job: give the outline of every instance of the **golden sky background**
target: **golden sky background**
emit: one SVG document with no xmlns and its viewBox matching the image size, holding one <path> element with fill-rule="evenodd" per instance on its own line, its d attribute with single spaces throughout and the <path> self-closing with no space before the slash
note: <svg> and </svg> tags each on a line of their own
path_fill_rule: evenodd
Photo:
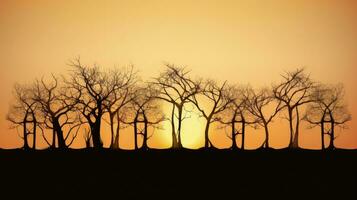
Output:
<svg viewBox="0 0 357 200">
<path fill-rule="evenodd" d="M 352 0 L 305 0 L 243 1 L 235 0 L 199 1 L 172 0 L 162 1 L 147 0 L 107 1 L 79 1 L 0 0 L 0 148 L 12 148 L 20 146 L 21 142 L 15 131 L 8 129 L 9 125 L 5 118 L 11 98 L 12 87 L 15 82 L 30 83 L 34 78 L 51 73 L 64 73 L 69 69 L 66 63 L 70 59 L 80 55 L 83 61 L 88 64 L 97 63 L 105 67 L 120 66 L 134 64 L 144 79 L 158 75 L 164 61 L 186 66 L 192 70 L 192 75 L 214 78 L 220 80 L 227 80 L 232 83 L 250 83 L 256 87 L 267 85 L 280 80 L 279 75 L 285 71 L 305 66 L 313 79 L 325 83 L 344 83 L 346 90 L 346 100 L 353 118 L 357 116 L 357 35 L 357 2 Z M 357 123 L 354 118 L 349 124 L 349 129 L 341 131 L 335 143 L 338 147 L 357 148 Z M 271 131 L 271 144 L 277 148 L 286 146 L 288 141 L 287 121 L 276 120 L 275 124 Z M 318 148 L 320 143 L 318 132 L 306 131 L 303 124 L 301 130 L 301 147 Z M 252 131 L 247 136 L 249 149 L 259 145 L 263 130 Z M 217 146 L 224 147 L 229 143 L 223 136 L 213 135 L 217 142 Z M 123 136 L 124 146 L 130 148 L 130 136 Z M 151 141 L 153 145 L 160 144 L 159 139 Z"/>
</svg>

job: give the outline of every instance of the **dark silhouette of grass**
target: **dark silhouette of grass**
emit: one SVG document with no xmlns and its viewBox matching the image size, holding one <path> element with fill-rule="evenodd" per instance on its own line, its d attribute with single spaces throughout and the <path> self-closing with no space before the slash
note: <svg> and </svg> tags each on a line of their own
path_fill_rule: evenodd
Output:
<svg viewBox="0 0 357 200">
<path fill-rule="evenodd" d="M 82 199 L 87 197 L 105 199 L 110 196 L 116 199 L 136 199 L 140 198 L 153 199 L 163 199 L 178 198 L 187 199 L 208 197 L 220 199 L 243 199 L 261 199 L 313 199 L 357 199 L 357 150 L 318 151 L 308 150 L 293 150 L 289 149 L 279 150 L 234 151 L 228 150 L 180 150 L 118 151 L 106 149 L 98 151 L 89 149 L 60 151 L 52 150 L 25 151 L 17 149 L 18 150 L 0 150 L 1 194 L 10 196 L 14 199 L 20 196 L 45 198 L 50 199 L 54 198 L 71 199 L 76 197 Z"/>
</svg>

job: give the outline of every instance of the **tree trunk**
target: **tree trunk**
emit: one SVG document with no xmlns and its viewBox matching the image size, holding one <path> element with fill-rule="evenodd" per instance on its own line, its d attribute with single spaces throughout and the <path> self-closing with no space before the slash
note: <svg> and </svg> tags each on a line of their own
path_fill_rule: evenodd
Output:
<svg viewBox="0 0 357 200">
<path fill-rule="evenodd" d="M 64 137 L 63 132 L 61 128 L 57 118 L 52 119 L 53 121 L 53 127 L 55 130 L 57 134 L 58 144 L 58 148 L 61 149 L 65 149 L 67 148 Z"/>
<path fill-rule="evenodd" d="M 68 148 L 65 141 L 64 137 L 63 132 L 60 128 L 58 132 L 57 130 L 58 142 L 58 148 L 61 149 L 66 149 Z"/>
<path fill-rule="evenodd" d="M 36 132 L 37 128 L 37 122 L 34 118 L 33 127 L 34 125 L 33 130 L 33 148 L 35 151 L 36 147 L 36 138 L 37 132 L 36 134 L 37 130 Z"/>
<path fill-rule="evenodd" d="M 294 137 L 293 144 L 293 148 L 299 148 L 299 122 L 300 124 L 299 114 L 298 107 L 295 108 L 296 112 L 296 124 Z"/>
<path fill-rule="evenodd" d="M 321 123 L 320 127 L 321 125 L 321 150 L 324 150 L 325 149 L 325 145 L 324 142 L 325 144 L 324 135 L 325 135 L 324 130 L 324 122 L 322 119 Z"/>
<path fill-rule="evenodd" d="M 120 125 L 119 114 L 117 111 L 117 124 L 116 133 L 113 146 L 114 149 L 120 149 L 119 143 L 119 139 Z"/>
<path fill-rule="evenodd" d="M 334 139 L 335 139 L 334 128 L 335 124 L 333 119 L 331 117 L 331 127 L 330 140 L 329 149 L 333 150 L 334 148 L 335 150 Z"/>
<path fill-rule="evenodd" d="M 142 148 L 143 150 L 147 150 L 148 148 L 147 139 L 148 141 L 148 122 L 145 115 L 144 116 L 144 130 L 143 141 Z"/>
<path fill-rule="evenodd" d="M 179 146 L 176 134 L 175 135 L 175 131 L 173 131 L 172 134 L 172 149 L 174 149 L 179 148 Z"/>
<path fill-rule="evenodd" d="M 137 119 L 135 119 L 134 124 L 134 150 L 138 150 L 138 143 L 137 139 L 138 137 L 137 124 L 137 122 L 138 124 Z"/>
<path fill-rule="evenodd" d="M 172 112 L 171 114 L 171 118 L 172 134 L 172 147 L 170 148 L 174 149 L 178 148 L 178 144 L 177 137 L 175 131 L 175 125 L 174 121 L 175 113 L 175 104 L 173 104 Z"/>
<path fill-rule="evenodd" d="M 93 136 L 89 135 L 89 131 L 88 133 L 88 137 L 86 138 L 85 139 L 85 144 L 87 149 L 91 148 L 91 137 Z"/>
<path fill-rule="evenodd" d="M 292 109 L 290 108 L 288 108 L 289 125 L 290 133 L 290 138 L 289 147 L 292 148 L 293 146 L 293 139 L 294 135 L 293 130 L 293 124 Z"/>
<path fill-rule="evenodd" d="M 110 126 L 111 134 L 110 143 L 110 147 L 112 150 L 114 143 L 114 121 L 115 113 L 111 113 L 109 114 L 110 120 Z"/>
<path fill-rule="evenodd" d="M 52 141 L 51 148 L 54 149 L 56 148 L 56 140 L 57 134 L 56 136 L 56 131 L 53 127 L 52 134 Z"/>
<path fill-rule="evenodd" d="M 97 117 L 96 121 L 94 121 L 96 122 L 91 124 L 91 131 L 93 143 L 93 147 L 97 149 L 101 149 L 102 148 L 102 144 L 100 136 L 100 128 L 101 122 L 100 124 L 101 118 L 102 117 Z"/>
<path fill-rule="evenodd" d="M 95 118 L 95 122 L 90 125 L 92 125 L 91 128 L 92 133 L 93 147 L 96 149 L 101 149 L 103 146 L 103 144 L 101 140 L 100 130 L 101 128 L 101 121 L 103 113 L 102 106 L 102 102 L 103 101 L 99 100 L 95 103 L 97 103 L 97 107 L 98 111 L 97 115 Z"/>
<path fill-rule="evenodd" d="M 209 116 L 206 120 L 205 132 L 204 137 L 205 147 L 206 149 L 210 147 L 209 132 L 211 118 Z M 233 140 L 233 137 L 232 138 Z"/>
<path fill-rule="evenodd" d="M 178 137 L 178 148 L 180 148 L 180 150 L 183 146 L 182 145 L 181 134 L 182 118 L 182 114 L 183 110 L 182 110 L 183 108 L 181 107 L 179 108 L 178 109 L 178 113 L 179 111 L 178 116 L 178 135 L 177 133 Z"/>
<path fill-rule="evenodd" d="M 244 119 L 242 122 L 242 130 L 241 134 L 242 140 L 242 144 L 241 147 L 242 145 L 241 149 L 244 150 L 245 150 L 245 125 L 246 123 Z"/>
<path fill-rule="evenodd" d="M 264 123 L 265 135 L 266 139 L 265 137 L 265 146 L 264 144 L 265 148 L 269 148 L 270 147 L 269 144 L 269 133 L 268 124 L 266 123 Z"/>
<path fill-rule="evenodd" d="M 232 150 L 236 150 L 237 149 L 236 136 L 235 124 L 235 120 L 233 119 L 232 118 L 231 125 L 232 130 L 231 128 L 232 145 L 231 148 Z"/>
<path fill-rule="evenodd" d="M 28 138 L 26 137 L 28 136 L 27 131 L 27 116 L 26 116 L 23 123 L 23 129 L 24 127 L 23 134 L 23 138 L 24 142 L 23 149 L 25 150 L 29 150 Z"/>
</svg>

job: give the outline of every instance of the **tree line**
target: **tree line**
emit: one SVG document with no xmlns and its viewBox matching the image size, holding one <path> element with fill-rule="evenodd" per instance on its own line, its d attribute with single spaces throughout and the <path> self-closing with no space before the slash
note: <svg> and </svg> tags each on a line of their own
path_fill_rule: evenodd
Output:
<svg viewBox="0 0 357 200">
<path fill-rule="evenodd" d="M 270 148 L 269 137 L 271 124 L 275 118 L 282 116 L 288 122 L 290 138 L 289 148 L 299 148 L 299 141 L 300 125 L 303 120 L 309 124 L 309 128 L 319 127 L 321 135 L 321 149 L 334 149 L 335 131 L 336 127 L 345 128 L 347 122 L 351 120 L 351 116 L 344 101 L 344 89 L 342 84 L 322 84 L 311 79 L 304 68 L 282 73 L 280 83 L 262 88 L 256 89 L 248 85 L 233 84 L 205 78 L 192 78 L 189 69 L 170 64 L 165 64 L 165 69 L 158 76 L 147 81 L 142 81 L 133 66 L 120 68 L 116 67 L 105 70 L 96 65 L 90 66 L 82 64 L 80 58 L 69 61 L 70 70 L 67 74 L 38 79 L 31 84 L 14 84 L 14 99 L 10 106 L 7 118 L 12 124 L 11 128 L 16 128 L 22 132 L 18 134 L 23 140 L 23 150 L 36 149 L 36 137 L 41 136 L 51 149 L 68 149 L 78 137 L 80 131 L 84 131 L 83 138 L 87 148 L 102 149 L 103 145 L 101 134 L 102 122 L 110 125 L 110 148 L 119 149 L 120 130 L 131 125 L 134 131 L 134 139 L 135 149 L 148 149 L 147 141 L 151 138 L 149 128 L 158 129 L 165 120 L 170 121 L 172 142 L 171 148 L 182 149 L 182 125 L 187 117 L 186 105 L 190 104 L 194 106 L 205 120 L 204 141 L 204 148 L 215 148 L 209 136 L 213 123 L 232 130 L 227 135 L 232 141 L 231 149 L 245 149 L 245 133 L 247 127 L 260 128 L 264 129 L 265 137 L 262 148 Z M 162 109 L 163 101 L 170 106 L 170 113 L 167 117 Z M 325 147 L 325 134 L 329 137 L 329 145 Z M 237 137 L 241 137 L 241 146 L 236 144 Z M 142 137 L 142 146 L 138 145 L 138 137 Z M 52 137 L 48 138 L 46 132 L 51 131 Z M 33 144 L 28 143 L 31 134 Z"/>
</svg>

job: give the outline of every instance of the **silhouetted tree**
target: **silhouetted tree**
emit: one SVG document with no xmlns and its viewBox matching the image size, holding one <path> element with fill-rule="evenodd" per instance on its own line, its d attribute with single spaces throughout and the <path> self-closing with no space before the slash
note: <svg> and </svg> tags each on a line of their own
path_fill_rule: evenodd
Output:
<svg viewBox="0 0 357 200">
<path fill-rule="evenodd" d="M 120 116 L 120 112 L 123 108 L 125 106 L 135 98 L 135 85 L 137 81 L 137 75 L 133 70 L 133 66 L 131 66 L 127 69 L 115 70 L 110 73 L 110 76 L 113 77 L 113 83 L 117 83 L 117 88 L 113 91 L 103 103 L 105 108 L 109 115 L 109 122 L 111 133 L 110 144 L 110 148 L 119 148 L 119 132 L 121 127 L 120 122 L 121 121 Z M 116 129 L 115 128 L 115 123 L 117 124 Z"/>
<path fill-rule="evenodd" d="M 311 96 L 313 102 L 309 104 L 304 115 L 303 119 L 309 123 L 310 123 L 311 127 L 320 126 L 321 130 L 321 148 L 325 150 L 325 135 L 329 135 L 330 139 L 328 149 L 334 149 L 335 147 L 334 141 L 336 137 L 335 134 L 335 127 L 339 126 L 345 128 L 345 123 L 351 120 L 351 115 L 350 115 L 344 102 L 344 89 L 342 84 L 336 85 L 322 85 L 322 84 L 315 88 Z"/>
<path fill-rule="evenodd" d="M 136 93 L 137 93 L 130 103 L 127 112 L 132 114 L 131 116 L 127 116 L 124 122 L 125 124 L 129 124 L 133 126 L 134 130 L 134 149 L 137 150 L 139 149 L 138 140 L 138 135 L 142 136 L 143 141 L 141 149 L 146 150 L 149 148 L 147 142 L 152 136 L 152 133 L 150 136 L 148 130 L 149 127 L 156 128 L 160 128 L 159 123 L 165 120 L 165 117 L 161 110 L 160 105 L 158 104 L 156 96 L 157 96 L 156 91 L 149 87 L 151 86 L 147 86 L 136 89 Z"/>
<path fill-rule="evenodd" d="M 89 67 L 82 64 L 79 59 L 74 59 L 70 64 L 72 67 L 72 73 L 70 74 L 70 78 L 67 82 L 71 94 L 69 96 L 76 100 L 78 109 L 86 120 L 90 127 L 93 143 L 93 148 L 102 148 L 103 144 L 101 138 L 100 129 L 101 131 L 101 124 L 102 118 L 105 112 L 105 104 L 117 90 L 121 88 L 124 82 L 117 75 L 118 73 L 116 69 L 109 71 L 103 71 L 96 65 Z"/>
<path fill-rule="evenodd" d="M 72 99 L 65 98 L 66 88 L 59 85 L 58 78 L 52 75 L 52 81 L 46 83 L 44 79 L 38 80 L 35 81 L 32 91 L 33 93 L 33 101 L 37 102 L 39 106 L 40 114 L 46 127 L 52 130 L 53 134 L 51 147 L 55 149 L 56 143 L 56 137 L 58 141 L 58 149 L 65 149 L 70 147 L 77 136 L 81 125 L 83 124 L 75 111 L 76 102 Z M 68 140 L 70 135 L 72 135 L 71 140 Z M 44 136 L 46 143 L 48 141 Z"/>
<path fill-rule="evenodd" d="M 251 115 L 255 118 L 255 123 L 259 126 L 263 127 L 265 132 L 265 140 L 263 144 L 264 148 L 269 148 L 269 125 L 272 121 L 274 117 L 278 114 L 280 110 L 284 108 L 281 101 L 275 99 L 273 95 L 269 89 L 267 88 L 260 89 L 260 90 L 256 92 L 252 88 L 248 88 L 248 91 L 244 94 L 246 95 L 245 100 L 246 108 Z"/>
<path fill-rule="evenodd" d="M 351 116 L 344 102 L 344 91 L 342 85 L 316 85 L 302 68 L 282 74 L 283 81 L 279 84 L 273 85 L 272 90 L 266 88 L 256 91 L 249 87 L 228 86 L 226 82 L 220 84 L 213 80 L 192 79 L 185 68 L 167 64 L 165 70 L 151 82 L 143 86 L 138 85 L 139 79 L 133 67 L 107 70 L 102 69 L 96 65 L 89 67 L 81 63 L 79 59 L 73 59 L 69 65 L 73 68 L 68 76 L 62 76 L 63 83 L 56 77 L 52 75 L 52 81 L 36 80 L 32 86 L 15 85 L 14 90 L 15 99 L 12 103 L 6 118 L 12 123 L 11 128 L 23 128 L 22 135 L 24 142 L 23 149 L 31 149 L 29 142 L 29 136 L 33 136 L 32 148 L 36 150 L 36 143 L 38 132 L 42 133 L 44 140 L 50 147 L 64 149 L 70 147 L 80 131 L 81 125 L 88 124 L 89 129 L 84 131 L 84 139 L 87 148 L 93 147 L 97 149 L 103 147 L 101 136 L 101 123 L 104 119 L 110 126 L 110 148 L 119 148 L 119 137 L 120 129 L 129 125 L 134 127 L 135 150 L 139 149 L 138 136 L 143 138 L 142 149 L 149 149 L 147 142 L 153 133 L 149 135 L 149 127 L 154 129 L 161 128 L 159 123 L 165 120 L 160 102 L 168 103 L 171 107 L 172 148 L 182 148 L 182 124 L 188 113 L 193 111 L 187 110 L 187 105 L 196 107 L 200 114 L 205 119 L 204 148 L 214 147 L 209 137 L 209 132 L 212 124 L 219 121 L 225 128 L 230 126 L 231 132 L 226 135 L 232 140 L 232 149 L 237 149 L 237 136 L 241 134 L 242 140 L 241 150 L 245 148 L 245 138 L 246 126 L 263 127 L 265 131 L 265 139 L 263 146 L 269 149 L 269 125 L 279 112 L 286 108 L 290 134 L 289 148 L 298 148 L 300 120 L 304 120 L 310 124 L 310 128 L 317 126 L 321 127 L 321 137 L 322 149 L 326 149 L 325 144 L 325 135 L 330 136 L 328 149 L 335 149 L 335 127 L 345 128 L 347 122 L 351 120 Z M 52 143 L 45 135 L 45 128 L 52 130 Z M 300 118 L 300 113 L 302 108 L 306 108 L 304 115 Z M 108 112 L 109 120 L 106 116 Z"/>
<path fill-rule="evenodd" d="M 185 68 L 175 66 L 170 64 L 166 64 L 166 70 L 162 73 L 151 83 L 156 89 L 158 94 L 156 98 L 160 99 L 167 102 L 171 104 L 172 108 L 171 113 L 172 139 L 172 148 L 182 148 L 181 136 L 181 132 L 182 122 L 185 118 L 183 113 L 184 109 L 184 105 L 189 102 L 191 97 L 197 93 L 200 89 L 200 82 L 192 80 L 189 76 L 189 71 L 185 70 Z M 177 125 L 178 127 L 176 131 L 175 124 L 175 117 L 177 120 Z M 176 108 L 177 110 L 177 116 L 176 113 Z"/>
<path fill-rule="evenodd" d="M 229 90 L 230 89 L 226 82 L 219 84 L 213 80 L 206 80 L 201 87 L 201 91 L 192 96 L 190 100 L 197 108 L 206 121 L 204 136 L 204 142 L 205 148 L 213 147 L 212 143 L 209 138 L 209 130 L 211 124 L 218 121 L 218 115 L 228 108 L 229 105 L 234 102 L 234 98 L 232 94 Z"/>
<path fill-rule="evenodd" d="M 230 127 L 231 131 L 230 134 L 226 134 L 232 141 L 231 149 L 235 150 L 238 148 L 237 141 L 237 136 L 241 134 L 241 149 L 244 150 L 245 148 L 245 140 L 246 126 L 250 126 L 256 124 L 252 120 L 246 108 L 246 99 L 244 93 L 247 91 L 245 87 L 232 86 L 229 91 L 230 91 L 234 101 L 231 102 L 227 108 L 222 112 L 218 114 L 217 118 L 219 122 L 223 125 L 222 128 Z"/>
<path fill-rule="evenodd" d="M 290 138 L 289 148 L 297 148 L 299 147 L 298 143 L 300 119 L 299 108 L 303 105 L 307 103 L 311 102 L 311 92 L 314 86 L 314 84 L 310 78 L 305 72 L 304 69 L 296 69 L 298 70 L 288 72 L 282 76 L 284 80 L 279 84 L 273 86 L 273 93 L 275 98 L 283 103 L 286 107 L 288 111 L 288 116 L 287 118 L 289 122 Z M 295 118 L 295 129 L 294 131 L 293 122 Z"/>
<path fill-rule="evenodd" d="M 7 115 L 7 120 L 13 124 L 10 128 L 14 128 L 23 127 L 23 134 L 19 136 L 23 139 L 24 143 L 22 149 L 29 150 L 30 148 L 28 140 L 28 136 L 32 134 L 33 136 L 33 143 L 32 148 L 36 150 L 36 144 L 37 128 L 40 124 L 37 119 L 37 106 L 38 108 L 37 102 L 33 100 L 32 95 L 31 88 L 24 86 L 25 85 L 16 84 L 14 87 L 13 93 L 15 97 L 14 101 L 13 101 L 11 106 Z"/>
</svg>

